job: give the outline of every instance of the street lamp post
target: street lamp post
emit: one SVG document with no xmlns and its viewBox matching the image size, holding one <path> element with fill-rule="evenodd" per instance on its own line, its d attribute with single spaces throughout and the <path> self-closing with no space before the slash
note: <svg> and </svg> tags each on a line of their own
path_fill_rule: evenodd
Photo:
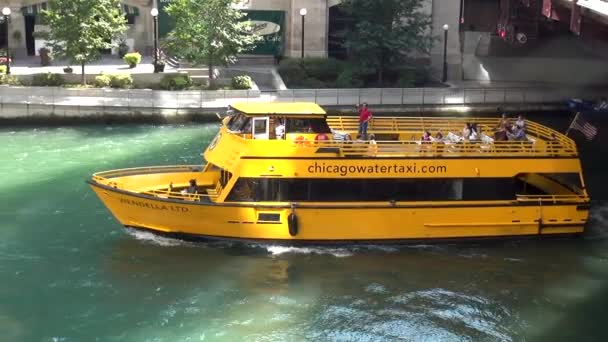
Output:
<svg viewBox="0 0 608 342">
<path fill-rule="evenodd" d="M 154 39 L 154 73 L 158 73 L 159 72 L 158 57 L 159 59 L 158 42 L 158 34 L 157 30 L 158 22 L 158 15 L 159 13 L 157 8 L 152 8 L 150 12 L 150 13 L 153 18 L 154 28 L 153 26 L 154 33 L 153 31 Z"/>
<path fill-rule="evenodd" d="M 443 60 L 442 82 L 446 82 L 447 80 L 447 49 L 448 31 L 449 27 L 447 23 L 443 25 L 444 35 L 444 39 Z"/>
<path fill-rule="evenodd" d="M 10 74 L 10 57 L 9 36 L 9 24 L 11 12 L 11 9 L 8 7 L 4 7 L 2 10 L 2 15 L 4 16 L 4 20 L 6 25 L 6 58 L 5 62 L 6 68 L 6 75 Z"/>
<path fill-rule="evenodd" d="M 301 18 L 301 26 L 302 24 L 301 31 L 301 57 L 303 60 L 304 56 L 304 41 L 305 21 L 305 17 L 307 14 L 307 9 L 305 8 L 301 8 L 299 14 L 300 12 Z"/>
</svg>

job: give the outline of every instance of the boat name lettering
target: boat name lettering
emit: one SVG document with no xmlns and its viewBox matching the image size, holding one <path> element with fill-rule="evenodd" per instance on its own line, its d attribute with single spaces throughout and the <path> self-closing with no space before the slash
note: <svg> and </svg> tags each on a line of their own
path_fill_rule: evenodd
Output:
<svg viewBox="0 0 608 342">
<path fill-rule="evenodd" d="M 187 212 L 190 210 L 186 207 L 175 205 L 170 205 L 154 203 L 150 203 L 141 201 L 134 200 L 126 198 L 121 198 L 119 203 L 146 208 L 156 210 L 162 210 L 178 212 Z"/>
<path fill-rule="evenodd" d="M 342 176 L 346 176 L 352 174 L 388 174 L 392 173 L 403 174 L 439 174 L 447 172 L 447 166 L 443 165 L 417 165 L 416 162 L 404 165 L 400 164 L 386 165 L 344 165 L 320 163 L 315 162 L 315 163 L 308 166 L 307 171 L 312 174 L 321 173 L 336 174 Z"/>
</svg>

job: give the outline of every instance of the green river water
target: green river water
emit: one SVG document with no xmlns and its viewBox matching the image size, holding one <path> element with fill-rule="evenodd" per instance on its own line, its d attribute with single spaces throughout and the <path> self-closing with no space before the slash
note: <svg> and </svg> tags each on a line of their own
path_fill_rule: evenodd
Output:
<svg viewBox="0 0 608 342">
<path fill-rule="evenodd" d="M 188 125 L 143 125 L 48 127 L 6 127 L 0 129 L 0 341 L 525 341 L 607 340 L 608 332 L 604 323 L 608 305 L 608 205 L 595 203 L 587 235 L 577 238 L 431 245 L 292 248 L 262 245 L 187 243 L 121 228 L 84 182 L 95 171 L 138 166 L 200 163 L 200 153 L 216 132 L 218 124 L 192 124 Z"/>
</svg>

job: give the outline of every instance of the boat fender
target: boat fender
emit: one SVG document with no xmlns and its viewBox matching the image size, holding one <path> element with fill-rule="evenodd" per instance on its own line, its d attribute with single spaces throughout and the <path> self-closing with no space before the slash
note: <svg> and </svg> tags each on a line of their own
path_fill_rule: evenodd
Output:
<svg viewBox="0 0 608 342">
<path fill-rule="evenodd" d="M 296 236 L 298 233 L 298 220 L 296 215 L 295 212 L 291 212 L 288 216 L 288 222 L 289 234 L 292 236 Z"/>
</svg>

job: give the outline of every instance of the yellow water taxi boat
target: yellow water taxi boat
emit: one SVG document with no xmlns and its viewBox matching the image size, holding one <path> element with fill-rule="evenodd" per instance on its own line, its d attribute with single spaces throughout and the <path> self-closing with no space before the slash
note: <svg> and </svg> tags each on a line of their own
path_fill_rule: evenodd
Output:
<svg viewBox="0 0 608 342">
<path fill-rule="evenodd" d="M 492 132 L 499 122 L 499 118 L 393 117 L 375 117 L 369 125 L 368 134 L 376 135 L 374 140 L 348 139 L 357 135 L 359 123 L 357 116 L 331 117 L 315 103 L 240 103 L 232 106 L 235 112 L 223 119 L 221 128 L 204 153 L 205 165 L 145 167 L 100 172 L 93 175 L 88 184 L 122 225 L 185 238 L 222 239 L 300 243 L 392 242 L 417 240 L 531 236 L 582 233 L 588 217 L 590 200 L 586 191 L 576 145 L 570 138 L 538 123 L 527 121 L 524 141 L 493 141 Z M 463 140 L 459 133 L 467 122 L 476 124 L 479 135 L 477 140 Z M 428 130 L 433 136 L 442 131 L 444 138 L 434 139 L 422 134 Z"/>
</svg>

